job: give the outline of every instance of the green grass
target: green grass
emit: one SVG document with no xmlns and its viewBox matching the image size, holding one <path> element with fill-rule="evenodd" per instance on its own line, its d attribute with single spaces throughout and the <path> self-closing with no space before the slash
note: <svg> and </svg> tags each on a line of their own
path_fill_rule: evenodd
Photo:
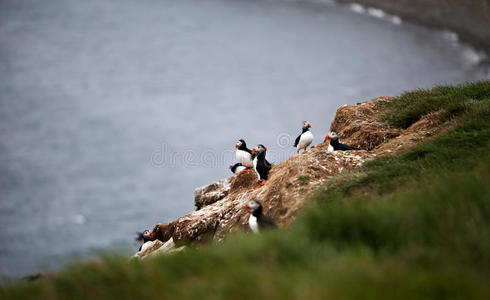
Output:
<svg viewBox="0 0 490 300">
<path fill-rule="evenodd" d="M 437 87 L 431 90 L 418 90 L 404 93 L 394 102 L 390 102 L 386 111 L 382 119 L 392 126 L 400 128 L 407 128 L 412 124 L 419 120 L 422 116 L 428 113 L 433 113 L 442 110 L 441 121 L 444 121 L 461 114 L 465 112 L 472 106 L 482 101 L 488 101 L 488 94 L 490 82 L 487 81 L 458 86 L 443 86 Z"/>
<path fill-rule="evenodd" d="M 260 235 L 235 234 L 221 244 L 201 247 L 173 255 L 157 257 L 144 262 L 134 261 L 128 263 L 127 259 L 115 256 L 104 257 L 101 262 L 74 264 L 33 284 L 20 282 L 0 287 L 0 298 L 17 299 L 133 299 L 138 298 L 225 299 L 488 299 L 490 291 L 490 89 L 488 82 L 458 87 L 439 87 L 429 91 L 419 91 L 403 94 L 396 102 L 384 104 L 387 113 L 382 117 L 391 126 L 405 128 L 428 112 L 441 111 L 441 121 L 452 120 L 454 127 L 448 132 L 395 157 L 381 157 L 366 164 L 358 170 L 333 177 L 311 198 L 310 205 L 291 227 Z"/>
<path fill-rule="evenodd" d="M 301 175 L 297 177 L 297 179 L 300 185 L 306 185 L 310 182 L 311 178 L 309 175 Z"/>
<path fill-rule="evenodd" d="M 401 185 L 405 186 L 407 181 L 421 181 L 420 174 L 429 177 L 435 177 L 446 172 L 472 169 L 484 157 L 488 155 L 488 146 L 490 139 L 490 130 L 489 126 L 490 114 L 490 85 L 487 81 L 457 88 L 453 87 L 437 87 L 432 92 L 423 90 L 404 94 L 394 102 L 384 104 L 386 113 L 380 118 L 385 119 L 390 115 L 388 122 L 392 125 L 401 123 L 400 127 L 408 127 L 423 115 L 424 108 L 428 112 L 441 111 L 446 121 L 452 118 L 456 124 L 454 129 L 442 136 L 428 143 L 423 144 L 397 157 L 385 156 L 368 162 L 358 171 L 355 179 L 350 178 L 341 185 L 336 181 L 326 184 L 328 188 L 345 193 L 364 187 L 369 187 L 370 192 L 386 193 L 394 190 Z M 455 111 L 456 102 L 464 106 L 464 110 Z M 468 95 L 476 96 L 479 101 L 473 101 Z M 487 98 L 482 98 L 483 90 L 486 90 Z M 447 99 L 447 106 L 443 105 L 442 99 Z M 409 102 L 410 97 L 414 97 L 413 103 Z M 416 112 L 417 117 L 409 118 L 415 114 L 411 112 Z M 477 91 L 472 93 L 470 87 Z M 351 173 L 345 177 L 353 177 Z"/>
</svg>

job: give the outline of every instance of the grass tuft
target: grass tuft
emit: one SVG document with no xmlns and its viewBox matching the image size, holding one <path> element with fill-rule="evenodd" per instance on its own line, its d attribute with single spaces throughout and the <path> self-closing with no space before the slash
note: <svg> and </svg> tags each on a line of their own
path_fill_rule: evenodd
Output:
<svg viewBox="0 0 490 300">
<path fill-rule="evenodd" d="M 487 100 L 490 93 L 490 81 L 485 81 L 453 87 L 449 86 L 440 86 L 430 90 L 418 90 L 404 93 L 394 101 L 383 104 L 386 109 L 381 119 L 390 125 L 397 128 L 407 128 L 411 125 L 419 120 L 423 116 L 429 113 L 433 113 L 442 110 L 441 121 L 445 121 L 461 114 L 473 106 L 483 100 Z"/>
<path fill-rule="evenodd" d="M 310 182 L 311 178 L 309 175 L 301 175 L 297 177 L 298 180 L 300 185 L 306 185 Z"/>
</svg>

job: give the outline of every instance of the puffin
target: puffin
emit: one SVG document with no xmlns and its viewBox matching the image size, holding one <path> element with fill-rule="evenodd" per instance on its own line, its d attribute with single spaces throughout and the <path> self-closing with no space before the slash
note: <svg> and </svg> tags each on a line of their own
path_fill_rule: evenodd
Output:
<svg viewBox="0 0 490 300">
<path fill-rule="evenodd" d="M 230 166 L 230 170 L 236 175 L 237 175 L 243 171 L 245 171 L 247 168 L 241 163 L 237 163 L 235 164 Z"/>
<path fill-rule="evenodd" d="M 343 151 L 348 150 L 361 150 L 358 148 L 354 147 L 344 144 L 340 143 L 337 134 L 334 132 L 329 132 L 331 133 L 327 134 L 324 140 L 324 142 L 328 142 L 329 140 L 329 145 L 328 149 L 329 153 L 330 151 L 339 150 Z"/>
<path fill-rule="evenodd" d="M 259 233 L 259 232 L 264 230 L 277 228 L 276 222 L 270 217 L 264 214 L 263 213 L 263 209 L 262 205 L 259 201 L 255 200 L 251 200 L 242 208 L 247 210 L 250 214 L 248 221 L 250 229 L 255 233 Z"/>
<path fill-rule="evenodd" d="M 138 252 L 141 251 L 145 250 L 150 244 L 146 242 L 152 241 L 154 236 L 154 233 L 149 231 L 150 230 L 146 230 L 143 232 L 136 232 L 137 236 L 135 239 L 136 241 L 144 243 L 140 246 Z"/>
<path fill-rule="evenodd" d="M 252 150 L 248 149 L 246 144 L 244 140 L 240 138 L 235 145 L 236 151 L 236 160 L 244 166 L 246 167 L 246 172 L 248 172 L 251 170 L 249 169 L 253 167 L 253 163 Z"/>
<path fill-rule="evenodd" d="M 267 161 L 265 157 L 266 155 L 267 147 L 261 144 L 258 145 L 252 149 L 253 161 L 253 166 L 258 176 L 259 181 L 258 179 L 260 185 L 263 186 L 266 182 L 268 178 L 268 174 L 271 168 L 272 168 L 271 164 Z"/>
<path fill-rule="evenodd" d="M 299 154 L 299 152 L 302 148 L 304 150 L 303 153 L 307 151 L 306 148 L 311 145 L 313 138 L 314 138 L 312 134 L 309 130 L 311 128 L 311 124 L 307 121 L 304 121 L 302 125 L 302 132 L 296 139 L 294 145 L 297 149 L 297 154 Z"/>
</svg>

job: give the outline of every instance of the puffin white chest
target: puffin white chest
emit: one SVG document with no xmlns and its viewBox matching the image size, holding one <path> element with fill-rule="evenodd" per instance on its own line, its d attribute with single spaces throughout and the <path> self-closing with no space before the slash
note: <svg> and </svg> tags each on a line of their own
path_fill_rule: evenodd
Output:
<svg viewBox="0 0 490 300">
<path fill-rule="evenodd" d="M 234 172 L 234 174 L 238 174 L 245 170 L 247 168 L 244 166 L 237 166 Z"/>
<path fill-rule="evenodd" d="M 257 170 L 257 166 L 258 160 L 256 156 L 253 160 L 253 167 L 259 179 L 261 179 L 261 177 L 258 171 Z"/>
<path fill-rule="evenodd" d="M 333 152 L 334 150 L 333 146 L 329 144 L 328 147 L 327 152 Z"/>
<path fill-rule="evenodd" d="M 236 160 L 241 163 L 245 166 L 248 167 L 252 167 L 252 160 L 251 155 L 249 152 L 242 150 L 237 150 L 236 153 Z"/>
<path fill-rule="evenodd" d="M 154 242 L 152 241 L 148 241 L 146 242 L 141 246 L 141 250 L 139 251 L 143 251 L 145 250 L 154 244 Z"/>
<path fill-rule="evenodd" d="M 297 149 L 301 149 L 306 148 L 312 143 L 314 137 L 310 131 L 307 131 L 301 134 L 299 142 L 297 146 Z"/>
<path fill-rule="evenodd" d="M 248 221 L 249 222 L 249 226 L 254 233 L 258 233 L 259 232 L 258 221 L 257 223 L 257 218 L 251 214 Z"/>
</svg>

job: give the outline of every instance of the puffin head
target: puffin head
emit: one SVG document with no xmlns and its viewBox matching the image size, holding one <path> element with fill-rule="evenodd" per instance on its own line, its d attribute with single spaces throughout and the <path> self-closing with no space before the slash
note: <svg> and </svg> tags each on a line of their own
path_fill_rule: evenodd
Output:
<svg viewBox="0 0 490 300">
<path fill-rule="evenodd" d="M 252 149 L 252 154 L 257 154 L 257 155 L 268 150 L 267 147 L 261 144 L 258 145 Z"/>
<path fill-rule="evenodd" d="M 302 128 L 305 129 L 307 129 L 311 128 L 311 124 L 307 121 L 304 121 L 302 124 Z"/>
<path fill-rule="evenodd" d="M 327 134 L 324 140 L 324 142 L 327 142 L 329 140 L 334 140 L 338 139 L 338 137 L 336 133 L 335 132 L 331 132 Z"/>
<path fill-rule="evenodd" d="M 249 200 L 251 201 L 247 202 L 243 208 L 243 209 L 248 211 L 248 212 L 252 213 L 263 206 L 261 204 L 259 201 L 255 200 Z"/>
<path fill-rule="evenodd" d="M 137 237 L 135 239 L 136 241 L 144 243 L 144 242 L 148 241 L 152 238 L 154 237 L 154 233 L 148 230 L 146 230 L 142 232 L 137 232 Z"/>
<path fill-rule="evenodd" d="M 238 149 L 243 146 L 246 147 L 246 143 L 245 142 L 243 139 L 239 139 L 235 145 L 235 149 L 236 148 Z"/>
<path fill-rule="evenodd" d="M 148 230 L 145 230 L 143 233 L 143 237 L 147 239 L 149 239 L 153 237 L 154 235 L 154 233 Z"/>
</svg>

